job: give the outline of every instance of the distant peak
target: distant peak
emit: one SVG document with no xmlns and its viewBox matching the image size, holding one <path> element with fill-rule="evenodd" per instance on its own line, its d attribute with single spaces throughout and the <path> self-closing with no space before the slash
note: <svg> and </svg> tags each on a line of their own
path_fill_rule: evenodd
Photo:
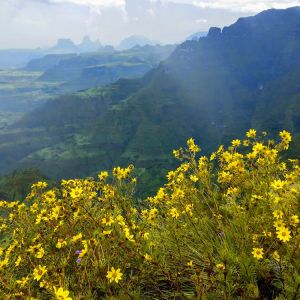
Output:
<svg viewBox="0 0 300 300">
<path fill-rule="evenodd" d="M 67 38 L 60 38 L 62 39 L 58 39 L 57 42 L 57 47 L 75 47 L 75 46 L 74 42 L 71 39 Z"/>
<path fill-rule="evenodd" d="M 209 30 L 208 34 L 207 35 L 208 38 L 214 38 L 220 36 L 222 32 L 221 28 L 217 27 L 211 27 Z"/>
</svg>

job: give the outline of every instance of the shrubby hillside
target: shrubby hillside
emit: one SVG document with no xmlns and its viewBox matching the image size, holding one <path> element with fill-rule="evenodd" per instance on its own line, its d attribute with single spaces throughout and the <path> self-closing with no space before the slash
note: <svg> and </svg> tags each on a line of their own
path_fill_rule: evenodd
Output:
<svg viewBox="0 0 300 300">
<path fill-rule="evenodd" d="M 292 138 L 288 131 L 281 131 L 275 140 L 268 140 L 265 132 L 259 134 L 252 128 L 243 140 L 234 139 L 228 149 L 223 146 L 209 156 L 203 156 L 192 138 L 187 141 L 187 147 L 172 151 L 182 165 L 167 174 L 168 182 L 158 190 L 156 195 L 138 203 L 135 194 L 136 180 L 134 166 L 113 168 L 112 175 L 105 171 L 99 173 L 96 180 L 92 178 L 68 180 L 62 180 L 59 188 L 48 188 L 46 182 L 36 182 L 24 201 L 0 202 L 0 299 L 170 299 L 298 299 L 300 295 L 299 224 L 299 203 L 300 197 L 299 180 L 300 170 L 298 161 L 292 159 L 280 160 L 280 152 L 288 149 Z"/>
</svg>

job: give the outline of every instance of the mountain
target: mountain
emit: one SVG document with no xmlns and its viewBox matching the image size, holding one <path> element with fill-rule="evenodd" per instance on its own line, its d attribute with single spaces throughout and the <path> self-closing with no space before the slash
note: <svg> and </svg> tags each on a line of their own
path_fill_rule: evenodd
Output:
<svg viewBox="0 0 300 300">
<path fill-rule="evenodd" d="M 86 53 L 97 52 L 101 50 L 103 48 L 99 40 L 93 41 L 91 40 L 89 36 L 85 36 L 80 44 L 76 45 L 71 39 L 58 39 L 57 43 L 54 47 L 47 49 L 46 49 L 45 53 L 48 54 L 60 54 L 81 53 Z"/>
<path fill-rule="evenodd" d="M 103 48 L 99 40 L 95 41 L 92 41 L 89 36 L 85 36 L 82 41 L 78 46 L 78 50 L 79 49 L 81 53 L 96 52 Z"/>
<path fill-rule="evenodd" d="M 39 58 L 43 56 L 43 51 L 40 49 L 2 49 L 4 50 L 0 50 L 0 68 L 21 68 L 23 67 L 31 60 Z"/>
<path fill-rule="evenodd" d="M 66 55 L 84 53 L 98 52 L 99 51 L 108 52 L 114 51 L 113 46 L 107 46 L 103 47 L 99 41 L 93 41 L 87 36 L 83 38 L 81 43 L 77 45 L 70 39 L 64 38 L 58 39 L 56 45 L 52 47 L 48 48 L 26 49 L 8 49 L 0 50 L 0 68 L 24 68 L 29 63 L 33 60 L 37 59 L 38 60 L 48 55 L 53 55 L 50 60 L 58 59 L 61 54 L 62 56 Z"/>
<path fill-rule="evenodd" d="M 26 70 L 31 71 L 36 71 L 45 72 L 45 71 L 54 67 L 60 63 L 61 61 L 73 58 L 77 56 L 78 55 L 74 53 L 72 54 L 48 54 L 40 58 L 30 60 L 27 64 L 25 68 Z"/>
<path fill-rule="evenodd" d="M 48 66 L 40 80 L 57 82 L 58 81 L 62 82 L 61 89 L 65 92 L 73 92 L 81 89 L 85 89 L 97 86 L 103 86 L 114 82 L 121 78 L 136 78 L 145 75 L 148 71 L 157 66 L 160 62 L 168 57 L 176 47 L 172 45 L 164 46 L 137 46 L 128 50 L 109 52 L 109 48 L 104 48 L 96 53 L 88 53 L 67 57 L 62 55 L 56 56 L 47 56 L 42 59 L 31 62 L 28 66 L 33 71 L 32 66 Z M 55 64 L 55 59 L 57 60 Z"/>
<path fill-rule="evenodd" d="M 70 39 L 58 39 L 57 42 L 57 44 L 53 47 L 47 50 L 48 53 L 52 53 L 53 54 L 57 53 L 58 54 L 71 53 L 75 53 L 79 50 L 78 49 L 74 42 Z"/>
<path fill-rule="evenodd" d="M 129 37 L 128 37 L 121 41 L 117 49 L 122 50 L 126 50 L 132 48 L 136 46 L 155 45 L 161 44 L 159 42 L 153 41 L 143 36 L 134 35 Z"/>
<path fill-rule="evenodd" d="M 188 40 L 198 40 L 203 37 L 207 36 L 207 32 L 201 31 L 202 32 L 198 32 L 191 35 L 187 38 L 185 39 Z"/>
<path fill-rule="evenodd" d="M 229 27 L 210 29 L 207 37 L 197 40 L 187 41 L 177 47 L 170 57 L 141 79 L 129 80 L 121 80 L 112 85 L 82 92 L 52 100 L 37 110 L 29 114 L 0 134 L 0 168 L 3 172 L 17 168 L 32 166 L 39 168 L 48 175 L 56 178 L 91 175 L 101 169 L 110 168 L 114 165 L 134 163 L 143 181 L 154 186 L 163 175 L 164 171 L 173 163 L 170 154 L 173 149 L 183 145 L 188 137 L 194 136 L 203 146 L 204 153 L 215 148 L 220 143 L 225 143 L 235 136 L 242 136 L 250 128 L 254 127 L 259 130 L 266 130 L 272 133 L 285 129 L 292 131 L 299 140 L 300 126 L 300 7 L 295 7 L 284 10 L 267 10 L 253 17 L 241 18 Z"/>
</svg>

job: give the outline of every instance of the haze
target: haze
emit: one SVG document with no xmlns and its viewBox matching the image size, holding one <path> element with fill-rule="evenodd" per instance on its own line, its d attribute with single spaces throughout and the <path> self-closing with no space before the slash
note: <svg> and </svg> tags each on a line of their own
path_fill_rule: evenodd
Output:
<svg viewBox="0 0 300 300">
<path fill-rule="evenodd" d="M 247 0 L 243 1 L 211 0 L 107 0 L 2 0 L 0 4 L 0 48 L 25 48 L 46 47 L 54 44 L 58 38 L 70 38 L 78 43 L 86 34 L 95 39 L 99 39 L 104 44 L 117 45 L 123 38 L 133 35 L 143 35 L 153 40 L 165 43 L 173 43 L 181 41 L 193 33 L 200 31 L 206 31 L 212 26 L 224 26 L 233 23 L 238 17 L 251 15 L 266 8 L 282 8 L 300 5 L 300 1 L 257 1 Z"/>
</svg>

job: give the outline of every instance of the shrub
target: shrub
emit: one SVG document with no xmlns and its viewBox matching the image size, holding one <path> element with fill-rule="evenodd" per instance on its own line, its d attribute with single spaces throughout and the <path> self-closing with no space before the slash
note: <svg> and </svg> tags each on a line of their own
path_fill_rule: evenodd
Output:
<svg viewBox="0 0 300 300">
<path fill-rule="evenodd" d="M 0 264 L 0 299 L 106 299 L 169 299 L 298 299 L 300 295 L 300 243 L 299 216 L 300 185 L 299 180 L 300 169 L 297 160 L 280 161 L 279 153 L 288 148 L 292 137 L 288 132 L 282 131 L 278 142 L 267 140 L 264 133 L 258 138 L 256 131 L 251 129 L 244 140 L 234 140 L 229 148 L 221 147 L 209 157 L 198 157 L 199 148 L 192 138 L 188 140 L 186 149 L 174 150 L 174 154 L 182 163 L 177 169 L 168 173 L 168 182 L 155 195 L 138 204 L 134 195 L 136 180 L 133 166 L 114 169 L 111 176 L 106 172 L 101 172 L 96 180 L 91 179 L 62 180 L 60 189 L 48 189 L 45 182 L 36 182 L 24 202 L 0 202 L 1 213 L 0 226 L 1 233 Z"/>
</svg>

